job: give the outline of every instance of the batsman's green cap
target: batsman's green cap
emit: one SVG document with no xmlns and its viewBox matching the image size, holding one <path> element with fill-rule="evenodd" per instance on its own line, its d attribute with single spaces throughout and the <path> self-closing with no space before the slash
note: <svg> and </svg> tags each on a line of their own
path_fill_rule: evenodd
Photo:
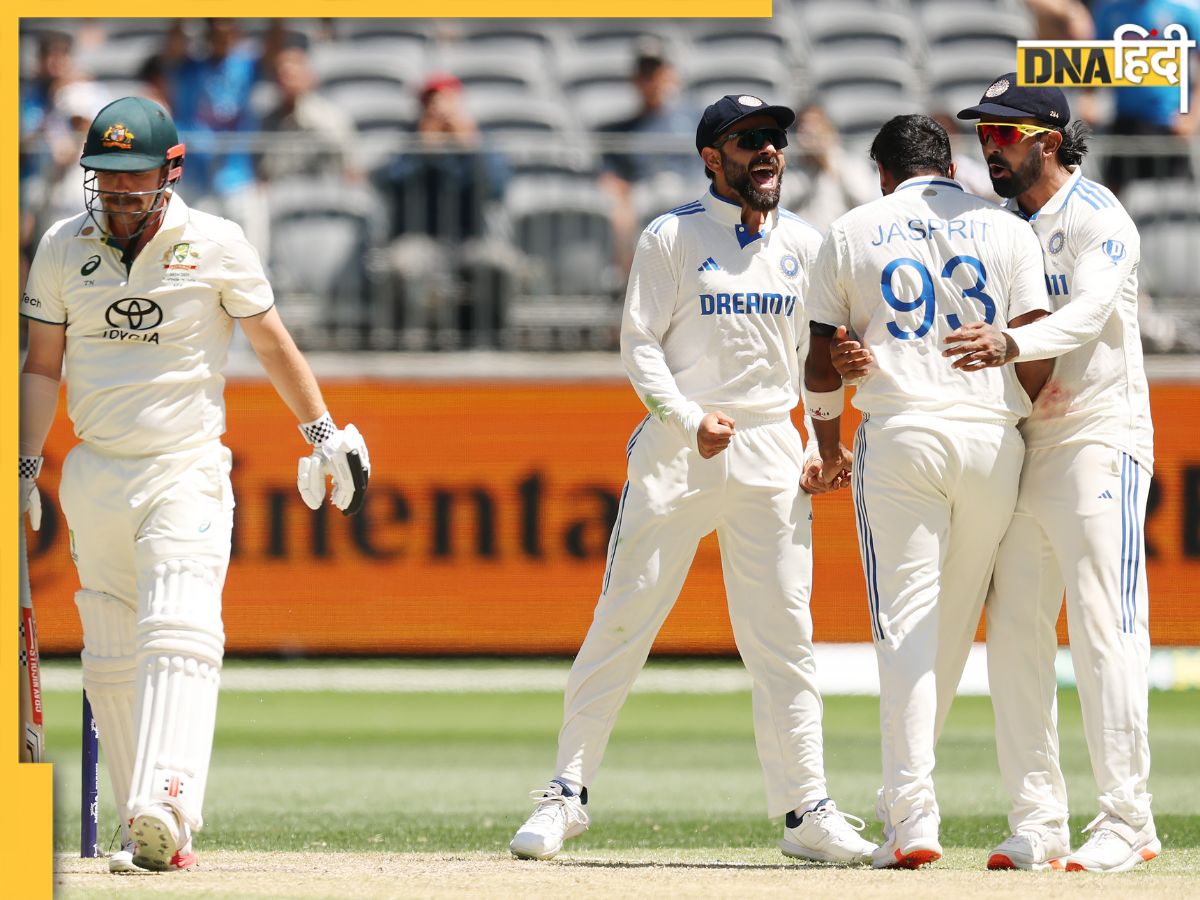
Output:
<svg viewBox="0 0 1200 900">
<path fill-rule="evenodd" d="M 167 111 L 157 104 L 143 97 L 125 97 L 108 104 L 96 116 L 89 129 L 80 163 L 84 168 L 102 171 L 125 172 L 141 172 L 159 168 L 184 155 L 184 147 L 179 141 L 176 126 Z"/>
</svg>

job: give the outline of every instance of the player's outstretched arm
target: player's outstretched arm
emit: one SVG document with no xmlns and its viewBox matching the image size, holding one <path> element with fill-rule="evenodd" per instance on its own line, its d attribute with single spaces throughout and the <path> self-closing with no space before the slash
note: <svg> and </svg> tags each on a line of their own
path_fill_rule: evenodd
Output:
<svg viewBox="0 0 1200 900">
<path fill-rule="evenodd" d="M 41 503 L 36 481 L 42 467 L 42 450 L 56 413 L 65 346 L 65 329 L 63 325 L 42 322 L 30 319 L 28 323 L 27 353 L 20 377 L 19 448 L 19 499 L 21 515 L 28 513 L 31 527 L 38 531 L 41 521 Z"/>
<path fill-rule="evenodd" d="M 312 452 L 299 460 L 297 485 L 303 499 L 310 508 L 318 510 L 325 496 L 327 475 L 333 478 L 332 504 L 348 515 L 358 512 L 364 500 L 371 468 L 365 440 L 353 424 L 339 430 L 328 412 L 317 382 L 308 364 L 292 339 L 276 309 L 272 308 L 262 314 L 240 320 L 251 346 L 279 395 L 300 422 L 300 432 L 312 446 Z"/>
<path fill-rule="evenodd" d="M 849 471 L 846 461 L 849 455 L 840 441 L 840 429 L 844 390 L 842 379 L 833 365 L 831 354 L 831 342 L 834 332 L 829 326 L 812 323 L 808 355 L 804 365 L 804 386 L 803 395 L 806 413 L 812 424 L 820 460 L 820 472 L 816 479 L 810 479 L 807 465 L 803 478 L 812 482 L 810 493 L 845 485 Z"/>
</svg>

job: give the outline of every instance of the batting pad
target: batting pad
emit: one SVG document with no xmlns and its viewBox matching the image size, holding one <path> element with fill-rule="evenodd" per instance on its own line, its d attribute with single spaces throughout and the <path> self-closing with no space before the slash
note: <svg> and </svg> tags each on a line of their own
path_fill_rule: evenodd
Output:
<svg viewBox="0 0 1200 900">
<path fill-rule="evenodd" d="M 189 560 L 172 560 L 155 566 L 152 583 L 142 597 L 143 607 L 137 635 L 137 723 L 136 754 L 129 807 L 134 816 L 150 804 L 173 807 L 183 821 L 196 830 L 202 827 L 202 805 L 211 755 L 224 639 L 220 613 L 220 580 L 218 571 Z"/>
<path fill-rule="evenodd" d="M 77 592 L 75 598 L 84 632 L 84 648 L 81 654 L 83 686 L 91 703 L 113 788 L 114 796 L 122 822 L 127 822 L 131 814 L 127 806 L 134 765 L 134 718 L 136 695 L 136 674 L 135 651 L 136 614 L 127 604 L 108 594 L 85 589 Z"/>
</svg>

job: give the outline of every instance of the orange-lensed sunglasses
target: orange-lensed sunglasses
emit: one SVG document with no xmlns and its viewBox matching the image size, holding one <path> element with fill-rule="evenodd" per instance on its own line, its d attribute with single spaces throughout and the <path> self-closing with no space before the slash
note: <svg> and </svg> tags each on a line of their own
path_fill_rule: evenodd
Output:
<svg viewBox="0 0 1200 900">
<path fill-rule="evenodd" d="M 986 143 L 989 139 L 1000 147 L 1012 145 L 1020 141 L 1023 136 L 1030 136 L 1040 133 L 1050 133 L 1056 129 L 1025 124 L 1014 123 L 977 122 L 975 127 L 981 143 Z"/>
</svg>

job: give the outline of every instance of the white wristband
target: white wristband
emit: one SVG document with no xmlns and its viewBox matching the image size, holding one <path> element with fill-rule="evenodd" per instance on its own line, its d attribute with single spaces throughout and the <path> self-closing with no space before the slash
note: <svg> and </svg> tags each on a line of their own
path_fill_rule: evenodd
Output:
<svg viewBox="0 0 1200 900">
<path fill-rule="evenodd" d="M 835 390 L 828 392 L 817 392 L 809 391 L 806 387 L 802 389 L 803 400 L 806 412 L 812 419 L 825 421 L 838 418 L 842 415 L 844 408 L 844 385 Z"/>
<path fill-rule="evenodd" d="M 305 439 L 311 444 L 317 445 L 333 436 L 337 429 L 327 410 L 322 416 L 312 422 L 300 424 L 298 427 Z"/>
</svg>

